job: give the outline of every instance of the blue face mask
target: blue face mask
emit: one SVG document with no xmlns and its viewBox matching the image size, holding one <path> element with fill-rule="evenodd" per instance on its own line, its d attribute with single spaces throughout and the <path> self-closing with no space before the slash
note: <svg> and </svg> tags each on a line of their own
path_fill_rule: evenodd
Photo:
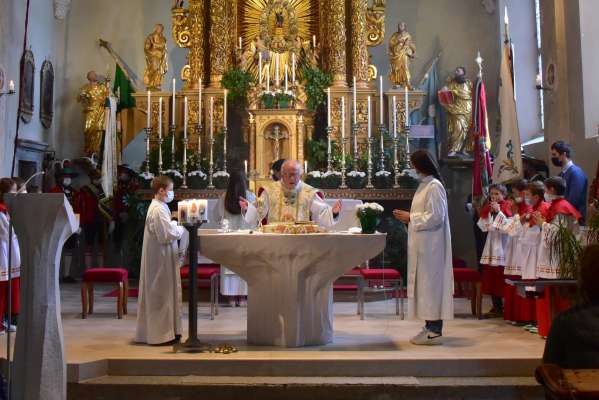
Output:
<svg viewBox="0 0 599 400">
<path fill-rule="evenodd" d="M 170 190 L 172 191 L 167 191 L 167 196 L 165 200 L 166 203 L 169 203 L 173 201 L 174 199 L 174 191 Z"/>
</svg>

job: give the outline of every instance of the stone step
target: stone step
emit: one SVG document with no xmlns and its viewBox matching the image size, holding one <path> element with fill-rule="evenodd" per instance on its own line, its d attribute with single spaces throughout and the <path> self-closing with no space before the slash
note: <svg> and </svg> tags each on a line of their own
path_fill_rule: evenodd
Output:
<svg viewBox="0 0 599 400">
<path fill-rule="evenodd" d="M 245 400 L 296 399 L 320 399 L 335 400 L 339 399 L 382 400 L 407 399 L 448 400 L 491 399 L 495 400 L 514 399 L 540 400 L 544 398 L 543 390 L 532 377 L 493 377 L 485 378 L 463 377 L 456 378 L 378 377 L 300 377 L 191 376 L 106 376 L 75 383 L 68 383 L 68 399 L 87 400 L 99 400 L 137 398 L 148 400 L 181 400 L 207 398 L 212 400 L 241 399 Z"/>
</svg>

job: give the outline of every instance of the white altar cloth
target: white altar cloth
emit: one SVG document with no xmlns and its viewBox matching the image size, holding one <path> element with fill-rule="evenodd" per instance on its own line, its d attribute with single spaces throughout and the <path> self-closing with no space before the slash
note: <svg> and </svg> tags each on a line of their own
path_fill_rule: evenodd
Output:
<svg viewBox="0 0 599 400">
<path fill-rule="evenodd" d="M 219 233 L 209 230 L 199 230 L 200 250 L 203 255 L 216 262 L 227 266 L 248 283 L 249 293 L 248 297 L 247 338 L 249 344 L 289 347 L 329 344 L 333 339 L 332 282 L 352 267 L 379 254 L 385 247 L 386 234 L 367 235 L 343 233 L 333 233 L 298 235 L 250 233 Z"/>
</svg>

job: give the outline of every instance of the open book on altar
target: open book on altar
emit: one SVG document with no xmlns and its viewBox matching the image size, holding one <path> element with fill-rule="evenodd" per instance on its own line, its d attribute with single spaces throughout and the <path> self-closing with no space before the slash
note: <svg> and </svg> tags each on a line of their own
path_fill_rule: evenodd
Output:
<svg viewBox="0 0 599 400">
<path fill-rule="evenodd" d="M 440 90 L 438 93 L 438 97 L 441 104 L 453 104 L 454 102 L 454 97 L 452 92 L 448 90 Z"/>
</svg>

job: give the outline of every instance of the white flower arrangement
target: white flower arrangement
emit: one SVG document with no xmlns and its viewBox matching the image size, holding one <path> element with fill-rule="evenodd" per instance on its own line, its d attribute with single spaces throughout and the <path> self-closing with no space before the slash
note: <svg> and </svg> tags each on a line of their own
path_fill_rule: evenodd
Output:
<svg viewBox="0 0 599 400">
<path fill-rule="evenodd" d="M 401 174 L 401 176 L 408 176 L 416 180 L 418 180 L 418 175 L 415 169 L 404 169 Z"/>
<path fill-rule="evenodd" d="M 373 203 L 365 203 L 357 205 L 356 206 L 356 211 L 358 212 L 371 210 L 379 213 L 383 213 L 384 211 L 384 207 L 377 203 L 371 202 Z"/>
<path fill-rule="evenodd" d="M 331 170 L 326 172 L 321 175 L 323 177 L 321 178 L 326 178 L 330 176 L 339 176 L 339 178 L 342 174 L 340 173 L 342 172 L 336 171 Z"/>
<path fill-rule="evenodd" d="M 375 176 L 379 177 L 380 176 L 389 177 L 391 174 L 391 172 L 384 170 L 380 170 L 375 173 Z"/>
<path fill-rule="evenodd" d="M 314 170 L 312 171 L 310 171 L 307 175 L 313 178 L 322 178 L 322 174 L 323 175 L 320 171 Z"/>
<path fill-rule="evenodd" d="M 284 91 L 284 94 L 289 96 L 293 98 L 295 98 L 295 93 L 291 90 L 286 90 L 288 91 Z"/>
<path fill-rule="evenodd" d="M 228 178 L 230 176 L 228 172 L 224 171 L 220 170 L 222 171 L 217 171 L 217 172 L 213 174 L 213 178 L 223 177 Z"/>
<path fill-rule="evenodd" d="M 177 170 L 173 169 L 170 169 L 163 171 L 163 175 L 167 175 L 171 174 L 178 178 L 183 178 L 183 175 Z"/>
<path fill-rule="evenodd" d="M 150 173 L 151 172 L 147 172 L 143 171 L 145 172 L 139 174 L 139 177 L 145 180 L 151 180 L 155 177 L 154 174 Z"/>
<path fill-rule="evenodd" d="M 366 173 L 362 171 L 353 170 L 348 173 L 347 174 L 348 177 L 357 178 L 364 178 L 366 175 Z"/>
<path fill-rule="evenodd" d="M 202 179 L 206 179 L 207 176 L 203 171 L 199 170 L 196 170 L 189 172 L 187 175 L 191 177 L 193 176 L 197 176 Z"/>
</svg>

